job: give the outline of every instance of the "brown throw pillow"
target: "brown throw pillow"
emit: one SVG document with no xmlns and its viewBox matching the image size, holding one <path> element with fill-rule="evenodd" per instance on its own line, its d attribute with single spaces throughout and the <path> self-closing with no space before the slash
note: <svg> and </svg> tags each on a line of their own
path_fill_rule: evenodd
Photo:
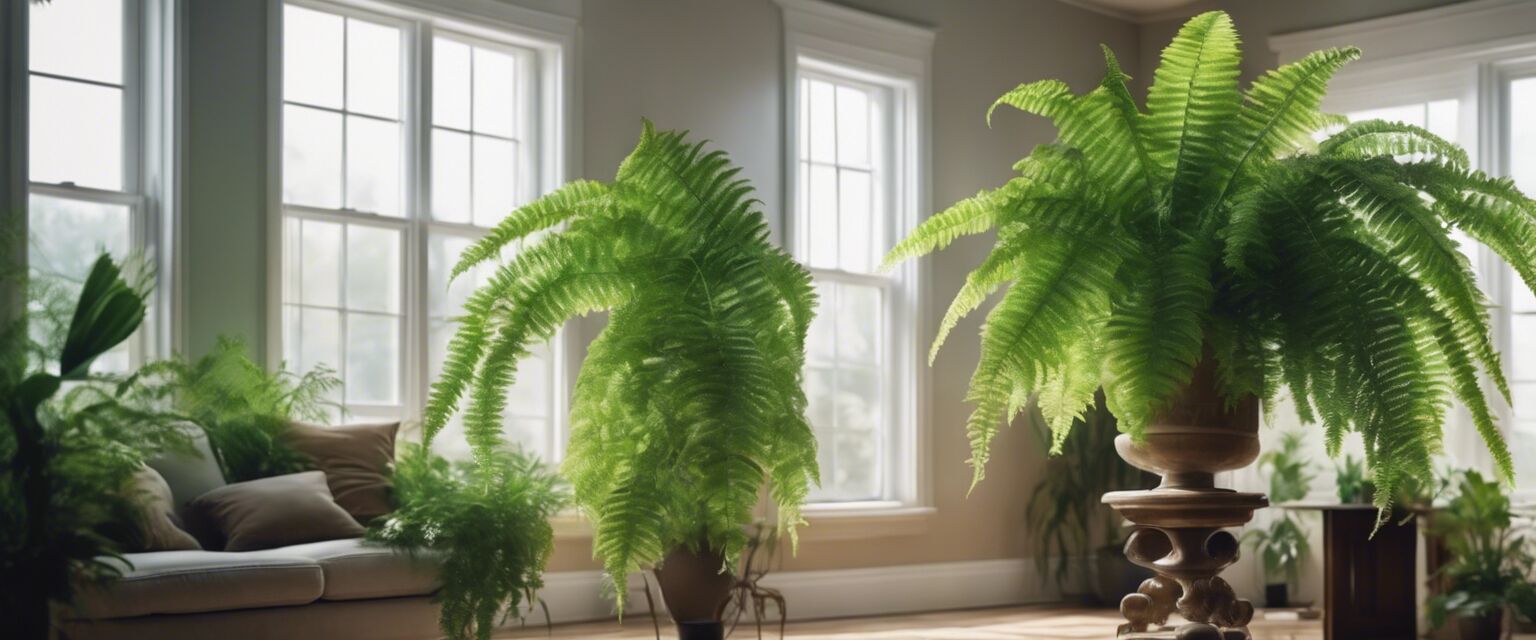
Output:
<svg viewBox="0 0 1536 640">
<path fill-rule="evenodd" d="M 309 457 L 316 468 L 324 472 L 335 501 L 361 524 L 366 524 L 393 511 L 391 468 L 395 455 L 395 438 L 401 423 L 354 424 L 328 427 L 295 422 L 284 435 L 286 443 L 297 451 Z"/>
<path fill-rule="evenodd" d="M 153 468 L 143 465 L 129 481 L 129 496 L 139 511 L 139 544 L 127 546 L 124 551 L 135 552 L 189 550 L 203 549 L 196 540 L 182 528 L 180 518 L 175 514 L 172 492 L 164 478 Z"/>
<path fill-rule="evenodd" d="M 360 537 L 365 531 L 350 515 L 335 503 L 321 471 L 311 471 L 231 484 L 215 489 L 193 500 L 189 508 L 200 519 L 221 533 L 225 551 L 247 551 L 327 540 Z"/>
</svg>

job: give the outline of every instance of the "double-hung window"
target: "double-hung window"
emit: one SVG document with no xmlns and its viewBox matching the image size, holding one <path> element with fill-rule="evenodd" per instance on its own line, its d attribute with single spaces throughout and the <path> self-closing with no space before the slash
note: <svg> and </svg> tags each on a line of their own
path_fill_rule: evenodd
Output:
<svg viewBox="0 0 1536 640">
<path fill-rule="evenodd" d="M 878 269 L 884 253 L 926 213 L 925 114 L 930 31 L 818 2 L 780 1 L 785 11 L 789 76 L 786 244 L 812 275 L 820 301 L 808 338 L 805 377 L 809 419 L 817 435 L 822 482 L 811 494 L 812 502 L 836 507 L 921 505 L 925 500 L 920 473 L 923 362 L 918 358 L 921 270 L 911 263 L 886 272 Z M 848 33 L 865 34 L 863 38 L 843 38 Z"/>
<path fill-rule="evenodd" d="M 565 177 L 553 146 L 563 144 L 554 112 L 559 45 L 401 9 L 393 12 L 371 3 L 368 11 L 345 4 L 290 2 L 283 7 L 281 322 L 282 360 L 297 370 L 329 367 L 343 381 L 336 399 L 352 418 L 418 418 L 466 299 L 492 272 L 483 266 L 450 282 L 448 275 L 461 253 L 515 208 Z M 507 430 L 510 440 L 550 459 L 558 458 L 563 441 L 559 416 L 564 390 L 558 338 L 519 364 L 518 382 L 509 391 Z M 450 455 L 468 452 L 457 421 L 436 442 Z"/>
<path fill-rule="evenodd" d="M 150 269 L 164 268 L 160 237 L 165 174 L 160 141 L 165 134 L 162 95 L 148 88 L 162 85 L 157 65 L 164 50 L 144 45 L 150 24 L 169 24 L 168 3 L 136 0 L 73 0 L 30 5 L 28 47 L 29 135 L 28 260 L 35 287 L 52 290 L 69 300 L 101 250 L 121 261 L 135 255 L 145 259 Z M 159 352 L 168 339 L 161 294 L 152 299 L 144 329 L 96 361 L 99 370 L 123 371 Z M 158 284 L 169 281 L 166 269 Z"/>
</svg>

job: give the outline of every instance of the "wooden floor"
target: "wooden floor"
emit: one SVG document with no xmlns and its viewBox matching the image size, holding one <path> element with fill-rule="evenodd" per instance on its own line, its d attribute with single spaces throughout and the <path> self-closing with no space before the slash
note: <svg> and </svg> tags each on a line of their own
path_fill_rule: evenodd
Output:
<svg viewBox="0 0 1536 640">
<path fill-rule="evenodd" d="M 1107 609 L 1078 609 L 1036 606 L 808 622 L 790 624 L 786 637 L 811 640 L 921 640 L 1087 639 L 1112 640 L 1119 620 L 1117 612 Z M 555 626 L 554 637 L 623 640 L 638 640 L 656 637 L 649 616 L 628 617 L 622 627 L 615 622 Z M 1321 624 L 1318 620 L 1307 621 L 1268 619 L 1261 611 L 1250 628 L 1256 640 L 1322 640 Z M 546 629 L 530 629 L 498 638 L 527 638 L 546 637 Z M 741 628 L 731 637 L 744 640 L 757 638 L 755 629 Z M 663 620 L 662 638 L 675 638 Z M 765 629 L 764 638 L 777 638 L 776 630 Z M 1285 614 L 1274 614 L 1268 618 L 1279 618 Z"/>
</svg>

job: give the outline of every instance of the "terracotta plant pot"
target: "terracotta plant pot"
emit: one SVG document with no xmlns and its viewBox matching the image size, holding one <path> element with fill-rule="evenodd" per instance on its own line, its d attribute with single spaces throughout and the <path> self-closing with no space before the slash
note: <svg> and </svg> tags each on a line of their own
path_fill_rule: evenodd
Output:
<svg viewBox="0 0 1536 640">
<path fill-rule="evenodd" d="M 678 629 L 680 640 L 721 640 L 724 635 L 721 618 L 737 578 L 730 572 L 721 572 L 724 563 L 723 554 L 710 550 L 693 551 L 683 546 L 673 550 L 654 571 L 664 602 Z"/>
</svg>

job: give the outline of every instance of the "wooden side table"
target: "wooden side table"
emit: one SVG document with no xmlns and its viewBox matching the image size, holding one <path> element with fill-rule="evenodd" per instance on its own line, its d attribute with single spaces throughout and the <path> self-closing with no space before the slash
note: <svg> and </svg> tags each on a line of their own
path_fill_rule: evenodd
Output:
<svg viewBox="0 0 1536 640">
<path fill-rule="evenodd" d="M 1395 517 L 1371 537 L 1378 511 L 1372 505 L 1297 502 L 1276 505 L 1284 509 L 1322 512 L 1324 525 L 1324 638 L 1331 640 L 1370 638 L 1377 640 L 1410 640 L 1417 637 L 1416 565 L 1417 551 L 1417 527 L 1415 519 Z"/>
</svg>

